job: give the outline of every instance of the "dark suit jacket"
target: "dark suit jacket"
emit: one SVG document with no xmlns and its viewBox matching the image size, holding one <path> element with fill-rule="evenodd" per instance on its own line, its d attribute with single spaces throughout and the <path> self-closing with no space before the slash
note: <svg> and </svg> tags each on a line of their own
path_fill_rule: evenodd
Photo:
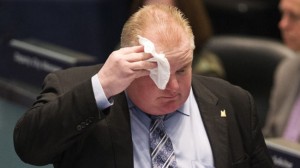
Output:
<svg viewBox="0 0 300 168">
<path fill-rule="evenodd" d="M 36 165 L 43 165 L 53 163 L 56 168 L 133 168 L 133 147 L 132 143 L 129 112 L 125 94 L 121 93 L 113 97 L 114 103 L 110 108 L 100 111 L 97 109 L 90 79 L 92 75 L 96 74 L 101 67 L 97 65 L 95 66 L 73 68 L 49 74 L 45 79 L 42 91 L 34 104 L 17 123 L 14 132 L 14 137 L 15 149 L 20 158 L 25 162 Z M 272 167 L 272 162 L 270 158 L 258 123 L 253 100 L 249 93 L 220 79 L 197 76 L 193 76 L 192 86 L 211 145 L 216 168 L 246 168 L 250 167 L 265 168 Z M 220 117 L 220 111 L 226 109 L 226 117 Z"/>
</svg>

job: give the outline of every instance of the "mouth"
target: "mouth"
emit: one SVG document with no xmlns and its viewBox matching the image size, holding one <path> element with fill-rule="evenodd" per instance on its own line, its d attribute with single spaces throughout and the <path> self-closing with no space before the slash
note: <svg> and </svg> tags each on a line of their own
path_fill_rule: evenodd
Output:
<svg viewBox="0 0 300 168">
<path fill-rule="evenodd" d="M 179 95 L 178 94 L 174 94 L 174 95 L 163 96 L 163 98 L 168 99 L 176 99 Z"/>
</svg>

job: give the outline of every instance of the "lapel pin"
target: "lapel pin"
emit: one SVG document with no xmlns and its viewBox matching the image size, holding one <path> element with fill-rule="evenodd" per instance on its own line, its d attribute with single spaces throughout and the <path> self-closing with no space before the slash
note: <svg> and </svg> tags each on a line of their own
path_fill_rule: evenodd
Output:
<svg viewBox="0 0 300 168">
<path fill-rule="evenodd" d="M 225 109 L 224 109 L 220 111 L 220 116 L 222 117 L 226 117 L 226 113 Z"/>
</svg>

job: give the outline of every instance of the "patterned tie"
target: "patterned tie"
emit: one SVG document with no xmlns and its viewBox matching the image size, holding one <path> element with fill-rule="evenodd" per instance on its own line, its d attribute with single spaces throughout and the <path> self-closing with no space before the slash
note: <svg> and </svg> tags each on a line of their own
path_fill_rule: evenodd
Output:
<svg viewBox="0 0 300 168">
<path fill-rule="evenodd" d="M 174 152 L 171 140 L 170 139 L 165 132 L 165 130 L 163 122 L 164 116 L 153 116 L 152 119 L 150 127 L 150 148 L 152 163 L 152 167 L 155 168 L 176 168 L 176 161 Z"/>
</svg>

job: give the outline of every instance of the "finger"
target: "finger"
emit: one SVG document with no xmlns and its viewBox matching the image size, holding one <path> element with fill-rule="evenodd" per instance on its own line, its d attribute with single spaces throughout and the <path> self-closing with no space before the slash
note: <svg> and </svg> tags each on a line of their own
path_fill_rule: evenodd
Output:
<svg viewBox="0 0 300 168">
<path fill-rule="evenodd" d="M 140 46 L 125 47 L 118 50 L 123 54 L 138 53 L 144 52 L 144 46 L 138 45 Z"/>
<path fill-rule="evenodd" d="M 130 69 L 135 70 L 147 70 L 152 69 L 156 67 L 157 67 L 157 63 L 155 62 L 143 61 L 140 61 L 136 62 L 132 62 L 130 65 Z"/>
<path fill-rule="evenodd" d="M 134 54 L 130 54 L 126 56 L 127 58 L 125 59 L 129 62 L 133 62 L 144 61 L 149 59 L 153 57 L 151 54 L 147 53 L 132 53 Z"/>
<path fill-rule="evenodd" d="M 149 76 L 150 75 L 150 71 L 148 70 L 141 70 L 137 71 L 138 72 L 134 75 L 136 75 L 135 78 L 139 78 L 145 76 Z"/>
</svg>

